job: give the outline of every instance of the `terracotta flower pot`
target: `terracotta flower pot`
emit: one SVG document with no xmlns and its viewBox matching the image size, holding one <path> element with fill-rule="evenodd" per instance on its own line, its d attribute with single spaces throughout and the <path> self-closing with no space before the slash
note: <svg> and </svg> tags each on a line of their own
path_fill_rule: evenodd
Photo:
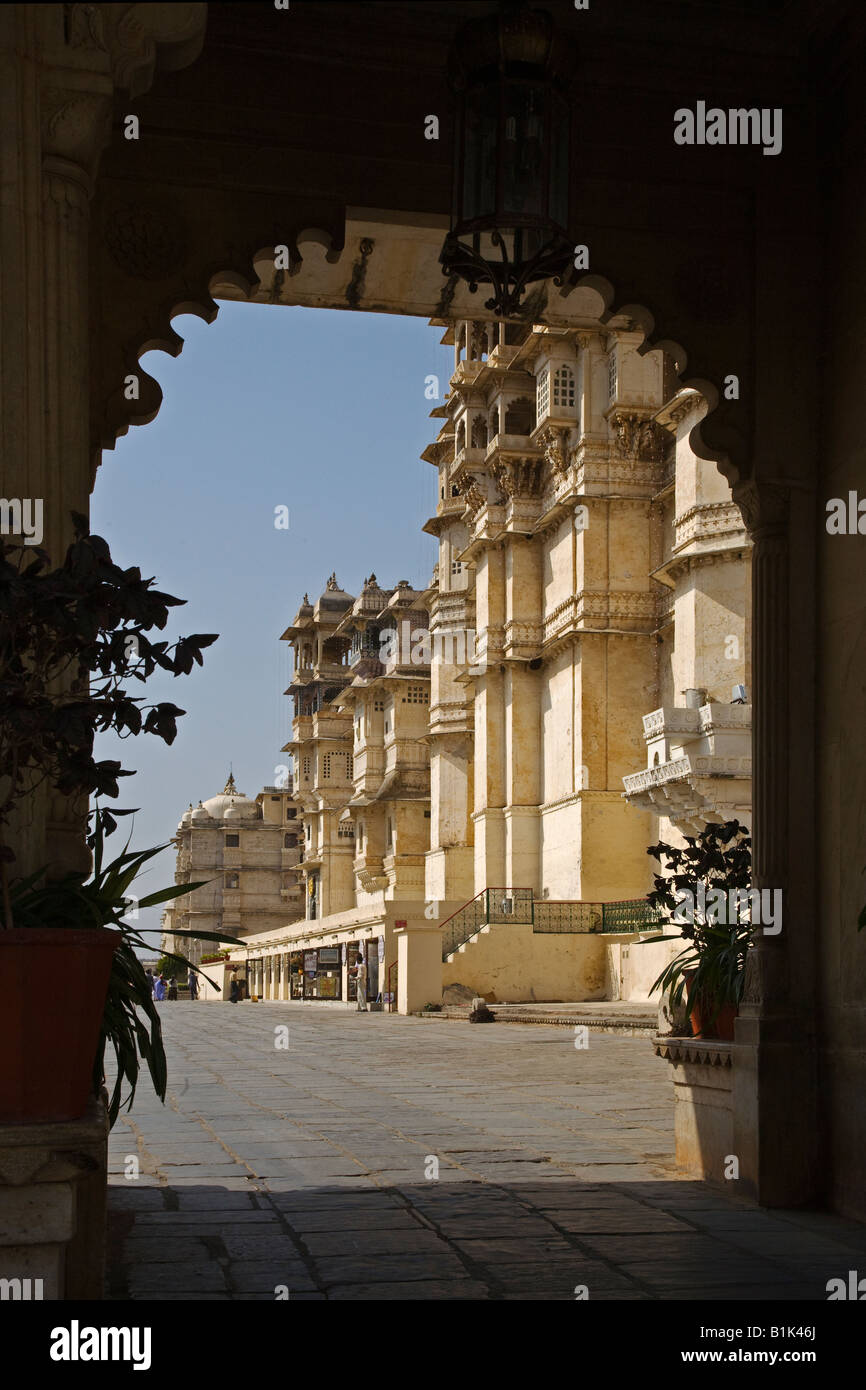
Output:
<svg viewBox="0 0 866 1390">
<path fill-rule="evenodd" d="M 93 1066 L 109 983 L 113 953 L 121 939 L 119 933 L 105 929 L 0 929 L 0 980 L 3 989 L 0 1010 L 0 1122 L 41 1122 L 70 1120 L 82 1117 L 91 1095 Z"/>
<path fill-rule="evenodd" d="M 714 1020 L 710 1022 L 713 1012 L 712 1006 L 708 1007 L 699 994 L 692 1000 L 692 987 L 695 972 L 686 972 L 686 992 L 690 1007 L 689 1015 L 694 1037 L 711 1038 L 734 1042 L 734 1022 L 738 1013 L 737 1005 L 727 1003 L 718 1010 Z"/>
</svg>

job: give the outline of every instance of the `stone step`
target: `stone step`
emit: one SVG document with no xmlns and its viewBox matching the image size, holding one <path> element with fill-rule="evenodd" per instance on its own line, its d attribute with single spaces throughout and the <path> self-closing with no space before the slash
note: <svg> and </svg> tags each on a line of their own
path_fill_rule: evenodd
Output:
<svg viewBox="0 0 866 1390">
<path fill-rule="evenodd" d="M 488 1006 L 499 1023 L 518 1023 L 565 1027 L 585 1026 L 589 1031 L 613 1033 L 623 1036 L 640 1036 L 653 1037 L 659 1032 L 658 1009 L 654 1003 L 619 1001 L 594 1001 L 589 1005 L 580 1002 L 555 1004 L 492 1004 Z M 424 1014 L 419 1016 L 450 1021 L 468 1021 L 471 1005 L 445 1005 L 441 1012 Z"/>
</svg>

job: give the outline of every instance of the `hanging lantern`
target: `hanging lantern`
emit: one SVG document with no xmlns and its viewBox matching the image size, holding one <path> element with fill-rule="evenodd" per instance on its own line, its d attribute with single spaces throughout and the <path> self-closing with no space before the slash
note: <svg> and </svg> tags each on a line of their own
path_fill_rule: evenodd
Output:
<svg viewBox="0 0 866 1390">
<path fill-rule="evenodd" d="M 552 276 L 560 285 L 573 257 L 574 239 L 569 236 L 570 148 L 571 115 L 569 89 L 574 66 L 574 45 L 555 31 L 551 16 L 521 3 L 504 3 L 497 14 L 468 23 L 457 33 L 452 47 L 449 74 L 456 101 L 454 184 L 452 227 L 440 256 L 444 274 L 461 276 L 474 293 L 479 284 L 491 284 L 494 293 L 485 306 L 500 316 L 515 314 L 528 284 Z"/>
</svg>

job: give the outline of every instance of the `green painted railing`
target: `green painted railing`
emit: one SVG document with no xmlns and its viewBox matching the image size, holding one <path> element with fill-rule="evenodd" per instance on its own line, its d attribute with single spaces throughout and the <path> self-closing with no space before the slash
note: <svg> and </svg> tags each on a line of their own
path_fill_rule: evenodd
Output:
<svg viewBox="0 0 866 1390">
<path fill-rule="evenodd" d="M 661 926 L 665 918 L 661 910 L 651 907 L 645 899 L 608 901 L 602 904 L 603 916 L 603 924 L 601 930 L 606 933 L 622 933 L 647 931 Z"/>
<path fill-rule="evenodd" d="M 559 933 L 597 933 L 602 931 L 603 904 L 577 901 L 562 901 L 536 900 L 534 907 L 534 917 L 533 932 L 550 934 Z"/>
<path fill-rule="evenodd" d="M 488 889 L 483 890 L 442 923 L 442 957 L 444 962 L 461 946 L 473 938 L 487 925 L 516 924 L 531 924 L 533 932 L 543 934 L 637 933 L 661 927 L 665 915 L 659 910 L 651 908 L 645 899 L 632 899 L 598 903 L 568 900 L 556 901 L 534 898 L 532 889 Z"/>
<path fill-rule="evenodd" d="M 461 945 L 465 944 L 485 926 L 490 924 L 533 923 L 533 895 L 531 889 L 486 888 L 441 924 L 442 936 L 442 957 L 444 961 Z"/>
</svg>

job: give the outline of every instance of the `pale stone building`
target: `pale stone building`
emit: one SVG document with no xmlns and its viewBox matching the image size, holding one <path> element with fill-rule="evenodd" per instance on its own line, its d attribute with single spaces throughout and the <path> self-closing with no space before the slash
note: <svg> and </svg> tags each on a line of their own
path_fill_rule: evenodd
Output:
<svg viewBox="0 0 866 1390">
<path fill-rule="evenodd" d="M 418 1008 L 456 986 L 503 1000 L 641 998 L 674 945 L 633 949 L 637 931 L 656 932 L 643 900 L 652 883 L 651 842 L 674 840 L 712 820 L 750 818 L 750 541 L 724 478 L 689 447 L 690 432 L 707 407 L 699 391 L 681 389 L 665 352 L 639 353 L 644 336 L 627 318 L 573 329 L 468 321 L 447 324 L 444 341 L 454 343 L 455 367 L 437 438 L 422 456 L 438 470 L 438 510 L 424 528 L 438 540 L 439 556 L 430 587 L 418 595 L 404 582 L 386 592 L 371 575 L 357 600 L 339 589 L 334 575 L 314 606 L 306 598 L 283 638 L 294 645 L 292 752 L 303 822 L 304 925 L 280 942 L 262 940 L 263 961 L 291 943 L 274 984 L 264 963 L 252 967 L 260 993 L 349 998 L 350 957 L 364 931 L 399 978 L 400 1008 Z M 326 985 L 313 980 L 315 942 L 326 942 Z"/>
<path fill-rule="evenodd" d="M 293 870 L 300 857 L 298 808 L 290 779 L 285 788 L 267 786 L 252 800 L 238 790 L 231 773 L 222 792 L 189 809 L 180 820 L 173 843 L 177 846 L 176 883 L 202 882 L 202 886 L 176 901 L 163 913 L 163 950 L 180 952 L 196 963 L 218 950 L 216 943 L 174 936 L 175 929 L 194 930 L 244 938 L 273 928 L 298 911 L 302 899 Z"/>
<path fill-rule="evenodd" d="M 617 931 L 630 915 L 613 904 L 642 898 L 652 883 L 648 844 L 735 815 L 748 823 L 750 811 L 749 539 L 727 485 L 715 466 L 694 456 L 688 433 L 707 408 L 699 392 L 680 390 L 665 352 L 638 353 L 645 335 L 623 318 L 571 330 L 463 321 L 448 326 L 443 341 L 454 343 L 455 368 L 438 438 L 423 454 L 440 475 L 437 514 L 425 526 L 439 541 L 439 565 L 426 597 L 434 641 L 431 677 L 431 845 L 427 858 L 426 897 L 434 903 L 504 888 L 515 894 L 500 921 L 488 902 L 465 913 L 472 944 L 459 944 L 445 960 L 444 983 L 460 982 L 505 999 L 644 994 L 664 948 L 633 952 Z M 462 662 L 453 655 L 462 632 L 473 654 Z M 584 909 L 605 906 L 597 922 Z"/>
<path fill-rule="evenodd" d="M 425 857 L 430 841 L 428 722 L 430 671 L 426 609 L 406 580 L 387 590 L 371 575 L 356 598 L 340 589 L 334 574 L 314 604 L 306 597 L 282 638 L 292 644 L 295 669 L 287 692 L 293 701 L 292 737 L 283 750 L 292 754 L 303 849 L 297 872 L 303 888 L 304 911 L 277 932 L 268 932 L 249 945 L 249 992 L 265 998 L 354 999 L 354 966 L 362 953 L 367 965 L 369 999 L 396 993 L 395 948 L 394 933 L 409 921 L 424 920 Z"/>
</svg>

